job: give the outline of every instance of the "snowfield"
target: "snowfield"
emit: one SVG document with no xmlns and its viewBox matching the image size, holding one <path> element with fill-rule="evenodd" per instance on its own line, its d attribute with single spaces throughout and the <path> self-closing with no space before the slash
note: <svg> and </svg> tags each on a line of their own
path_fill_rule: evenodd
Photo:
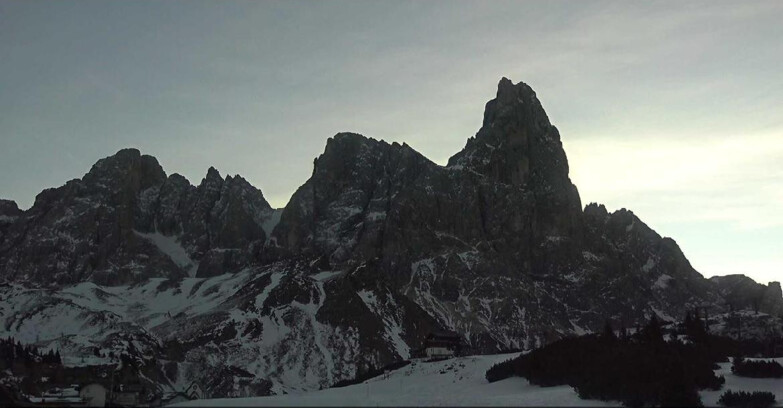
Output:
<svg viewBox="0 0 783 408">
<path fill-rule="evenodd" d="M 571 386 L 541 387 L 531 385 L 524 378 L 511 378 L 489 384 L 485 378 L 485 371 L 494 364 L 515 357 L 517 353 L 508 354 L 461 357 L 437 362 L 414 361 L 409 365 L 389 373 L 387 379 L 382 375 L 359 384 L 349 386 L 295 394 L 248 398 L 195 400 L 173 405 L 181 407 L 216 406 L 497 406 L 620 406 L 620 402 L 610 402 L 580 399 Z"/>
<path fill-rule="evenodd" d="M 542 387 L 531 385 L 526 379 L 515 377 L 489 384 L 484 376 L 487 369 L 494 364 L 517 356 L 513 353 L 509 354 L 464 357 L 430 363 L 415 361 L 410 365 L 389 373 L 388 378 L 380 376 L 356 385 L 294 394 L 247 398 L 195 400 L 173 405 L 177 407 L 223 406 L 453 406 L 622 406 L 616 401 L 581 400 L 571 386 Z M 777 406 L 783 405 L 783 379 L 761 379 L 740 377 L 731 373 L 731 363 L 721 363 L 716 374 L 725 376 L 726 383 L 720 391 L 700 391 L 703 404 L 708 407 L 718 406 L 719 396 L 727 390 L 740 391 L 768 391 L 776 394 Z M 775 358 L 779 363 L 783 364 L 783 358 Z"/>
<path fill-rule="evenodd" d="M 776 406 L 783 406 L 783 379 L 765 378 L 751 378 L 736 376 L 731 371 L 731 363 L 719 363 L 720 369 L 715 371 L 717 375 L 723 375 L 726 381 L 722 389 L 718 391 L 709 391 L 707 390 L 700 392 L 703 404 L 708 407 L 718 406 L 718 400 L 723 393 L 728 390 L 753 392 L 754 391 L 769 391 L 776 395 Z M 778 363 L 783 364 L 783 358 L 774 358 Z M 749 358 L 748 360 L 771 360 L 762 358 L 760 359 Z"/>
</svg>

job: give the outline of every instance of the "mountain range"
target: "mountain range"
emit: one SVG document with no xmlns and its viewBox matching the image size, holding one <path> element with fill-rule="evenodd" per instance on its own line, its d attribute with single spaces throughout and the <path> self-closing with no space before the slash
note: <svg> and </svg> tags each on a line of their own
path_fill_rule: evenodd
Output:
<svg viewBox="0 0 783 408">
<path fill-rule="evenodd" d="M 324 152 L 314 162 L 312 175 L 280 210 L 271 207 L 260 190 L 238 175 L 224 177 L 212 167 L 196 187 L 180 174 L 167 175 L 155 158 L 127 148 L 97 162 L 83 178 L 40 192 L 31 208 L 22 212 L 13 201 L 0 200 L 0 336 L 60 350 L 67 365 L 112 366 L 122 354 L 132 362 L 142 381 L 159 390 L 178 390 L 195 380 L 213 397 L 277 394 L 321 388 L 411 356 L 430 331 L 457 331 L 476 354 L 535 348 L 562 337 L 599 330 L 606 322 L 633 327 L 653 316 L 670 321 L 680 320 L 686 312 L 700 307 L 715 315 L 746 307 L 774 318 L 783 317 L 783 297 L 779 283 L 760 284 L 740 275 L 707 279 L 694 269 L 673 239 L 660 236 L 629 210 L 610 212 L 601 204 L 583 205 L 571 178 L 559 131 L 550 122 L 535 92 L 527 85 L 502 78 L 495 98 L 486 104 L 481 129 L 442 167 L 405 144 L 390 143 L 347 132 L 328 138 Z"/>
</svg>

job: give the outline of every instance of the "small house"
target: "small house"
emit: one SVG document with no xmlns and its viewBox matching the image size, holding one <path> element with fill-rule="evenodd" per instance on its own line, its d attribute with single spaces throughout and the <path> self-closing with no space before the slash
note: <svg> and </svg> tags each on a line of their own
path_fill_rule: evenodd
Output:
<svg viewBox="0 0 783 408">
<path fill-rule="evenodd" d="M 419 359 L 426 358 L 426 348 L 422 347 L 422 348 L 411 349 L 410 354 L 410 358 L 413 359 Z"/>
<path fill-rule="evenodd" d="M 461 354 L 462 348 L 462 340 L 460 335 L 455 332 L 449 331 L 431 332 L 426 338 L 424 344 L 425 355 L 430 358 L 449 358 Z"/>
<path fill-rule="evenodd" d="M 69 386 L 53 387 L 43 392 L 41 397 L 29 397 L 30 401 L 36 405 L 45 406 L 61 406 L 65 405 L 72 406 L 78 406 L 82 405 L 83 401 L 79 395 L 78 386 L 79 385 L 73 384 Z"/>
</svg>

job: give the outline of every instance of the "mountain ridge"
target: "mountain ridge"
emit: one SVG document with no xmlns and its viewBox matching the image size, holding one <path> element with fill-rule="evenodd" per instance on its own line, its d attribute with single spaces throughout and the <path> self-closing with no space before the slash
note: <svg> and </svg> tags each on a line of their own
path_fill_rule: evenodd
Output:
<svg viewBox="0 0 783 408">
<path fill-rule="evenodd" d="M 411 356 L 429 331 L 446 329 L 458 332 L 476 353 L 534 348 L 565 336 L 600 329 L 607 320 L 629 327 L 653 316 L 671 321 L 696 308 L 711 305 L 714 315 L 729 311 L 728 296 L 739 307 L 757 303 L 759 311 L 773 315 L 783 312 L 780 290 L 740 279 L 741 291 L 734 280 L 707 280 L 693 268 L 674 240 L 662 237 L 627 209 L 610 212 L 595 202 L 582 207 L 578 191 L 570 179 L 567 159 L 559 136 L 531 87 L 502 78 L 495 98 L 487 103 L 481 129 L 442 167 L 404 143 L 389 143 L 346 131 L 328 139 L 323 153 L 314 160 L 312 176 L 295 192 L 283 210 L 272 209 L 260 190 L 238 175 L 224 177 L 212 166 L 197 186 L 175 173 L 167 175 L 156 159 L 131 148 L 98 161 L 84 177 L 40 193 L 31 209 L 22 212 L 13 202 L 0 200 L 0 308 L 6 316 L 2 333 L 45 347 L 57 347 L 67 356 L 129 354 L 157 390 L 176 389 L 184 379 L 197 381 L 214 396 L 236 396 L 224 384 L 213 384 L 204 374 L 217 370 L 233 377 L 243 393 L 278 393 L 319 388 Z M 108 365 L 110 357 L 95 357 L 94 362 Z M 32 335 L 37 326 L 45 337 Z"/>
</svg>

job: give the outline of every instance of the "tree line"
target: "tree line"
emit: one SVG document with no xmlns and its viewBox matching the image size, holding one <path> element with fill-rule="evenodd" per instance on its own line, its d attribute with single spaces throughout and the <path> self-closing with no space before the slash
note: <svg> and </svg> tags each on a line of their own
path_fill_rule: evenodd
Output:
<svg viewBox="0 0 783 408">
<path fill-rule="evenodd" d="M 733 373 L 739 376 L 755 378 L 783 378 L 783 366 L 775 361 L 774 360 L 764 361 L 760 361 L 746 360 L 741 357 L 734 357 L 731 369 Z"/>
<path fill-rule="evenodd" d="M 698 389 L 720 389 L 726 379 L 716 376 L 713 371 L 717 367 L 713 353 L 702 343 L 693 341 L 686 344 L 674 338 L 668 341 L 664 340 L 664 331 L 659 321 L 653 316 L 645 326 L 632 335 L 621 329 L 619 337 L 608 322 L 602 333 L 562 339 L 530 353 L 491 367 L 486 374 L 487 380 L 491 382 L 513 376 L 520 376 L 539 386 L 569 385 L 575 388 L 580 397 L 585 399 L 616 400 L 627 406 L 701 406 Z"/>
<path fill-rule="evenodd" d="M 36 364 L 55 365 L 62 365 L 62 360 L 59 351 L 50 350 L 47 352 L 42 352 L 36 346 L 30 345 L 23 345 L 20 341 L 16 340 L 12 337 L 0 339 L 0 369 L 10 369 L 13 371 L 21 366 L 29 368 Z"/>
</svg>

